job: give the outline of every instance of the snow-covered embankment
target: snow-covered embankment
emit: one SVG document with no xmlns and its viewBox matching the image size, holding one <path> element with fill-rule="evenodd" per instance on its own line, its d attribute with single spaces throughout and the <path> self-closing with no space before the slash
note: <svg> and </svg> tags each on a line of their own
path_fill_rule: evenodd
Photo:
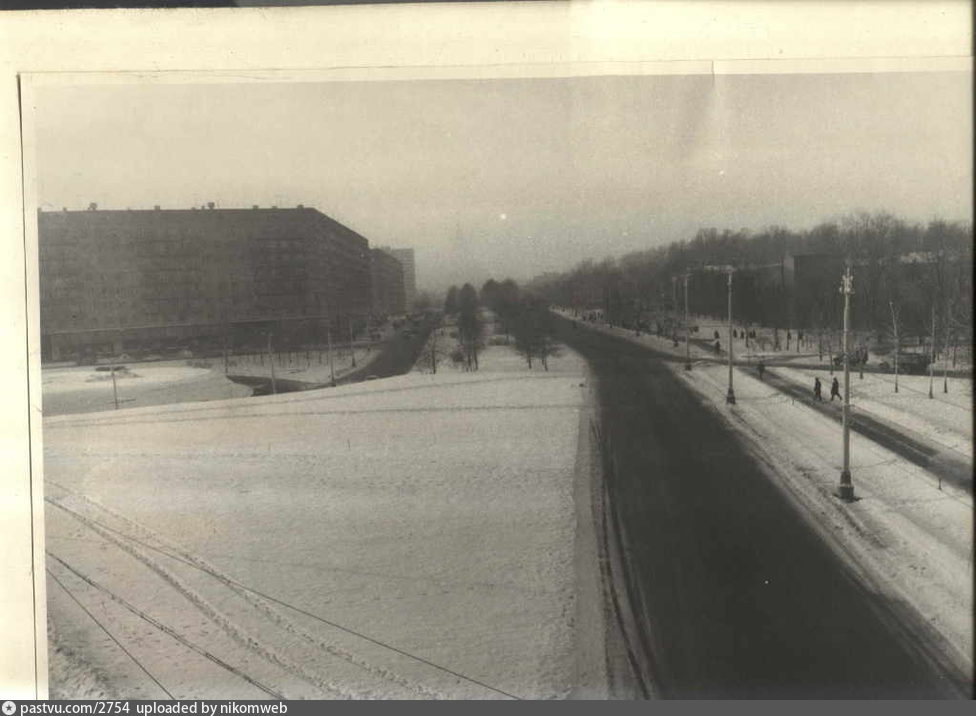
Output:
<svg viewBox="0 0 976 716">
<path fill-rule="evenodd" d="M 542 698 L 568 696 L 576 679 L 576 572 L 582 562 L 574 554 L 577 515 L 574 500 L 574 475 L 584 390 L 583 362 L 567 352 L 548 371 L 528 371 L 508 347 L 486 349 L 478 372 L 439 371 L 436 376 L 415 374 L 332 389 L 249 399 L 47 418 L 44 425 L 49 606 L 60 645 L 111 682 L 112 695 L 143 698 L 289 697 L 294 698 Z"/>
</svg>

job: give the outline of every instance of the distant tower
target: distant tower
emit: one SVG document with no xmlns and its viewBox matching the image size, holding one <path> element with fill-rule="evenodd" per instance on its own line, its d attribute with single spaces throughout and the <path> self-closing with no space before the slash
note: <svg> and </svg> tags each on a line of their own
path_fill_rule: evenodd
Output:
<svg viewBox="0 0 976 716">
<path fill-rule="evenodd" d="M 404 281 L 404 289 L 406 305 L 408 310 L 412 308 L 416 293 L 416 278 L 414 248 L 391 248 L 388 252 L 398 260 L 403 267 Z"/>
</svg>

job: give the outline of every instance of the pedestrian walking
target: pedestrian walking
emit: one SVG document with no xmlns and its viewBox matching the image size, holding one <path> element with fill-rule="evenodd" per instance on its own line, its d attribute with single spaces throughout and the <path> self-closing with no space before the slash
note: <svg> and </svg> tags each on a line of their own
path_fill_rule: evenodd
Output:
<svg viewBox="0 0 976 716">
<path fill-rule="evenodd" d="M 814 386 L 814 396 L 815 400 L 822 402 L 822 385 L 819 377 L 816 376 Z"/>
<path fill-rule="evenodd" d="M 764 380 L 764 375 L 765 367 L 764 362 L 760 359 L 757 366 L 758 375 L 761 381 Z"/>
<path fill-rule="evenodd" d="M 844 401 L 840 393 L 838 377 L 834 377 L 832 382 L 831 391 L 830 401 L 832 402 L 835 396 L 842 401 Z"/>
</svg>

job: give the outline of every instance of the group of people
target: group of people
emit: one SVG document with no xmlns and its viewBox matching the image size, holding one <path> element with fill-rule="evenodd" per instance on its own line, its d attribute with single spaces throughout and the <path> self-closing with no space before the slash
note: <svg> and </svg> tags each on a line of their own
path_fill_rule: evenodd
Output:
<svg viewBox="0 0 976 716">
<path fill-rule="evenodd" d="M 840 392 L 839 382 L 837 377 L 834 377 L 831 384 L 830 402 L 832 402 L 835 397 L 843 402 L 843 398 Z M 823 401 L 822 394 L 822 385 L 818 376 L 815 379 L 813 391 L 815 400 L 819 401 Z"/>
<path fill-rule="evenodd" d="M 838 378 L 834 377 L 831 384 L 830 402 L 836 398 L 842 401 L 844 400 L 840 392 L 840 387 Z M 822 384 L 819 377 L 815 377 L 813 392 L 814 399 L 823 402 L 822 391 Z M 759 379 L 764 381 L 765 364 L 761 358 L 757 364 L 757 370 Z"/>
</svg>

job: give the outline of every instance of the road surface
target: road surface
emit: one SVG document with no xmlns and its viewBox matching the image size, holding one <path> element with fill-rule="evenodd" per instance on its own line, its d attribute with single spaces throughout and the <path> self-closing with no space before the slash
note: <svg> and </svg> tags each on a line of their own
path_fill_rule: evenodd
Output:
<svg viewBox="0 0 976 716">
<path fill-rule="evenodd" d="M 605 478 L 616 515 L 627 540 L 628 579 L 640 613 L 638 638 L 657 693 L 667 698 L 952 698 L 970 694 L 939 671 L 897 623 L 883 597 L 868 592 L 795 511 L 732 434 L 670 372 L 663 357 L 633 343 L 557 319 L 559 338 L 586 357 L 598 381 L 602 429 L 610 440 L 616 470 Z"/>
<path fill-rule="evenodd" d="M 436 319 L 427 319 L 417 326 L 412 337 L 398 332 L 391 339 L 380 344 L 377 348 L 380 352 L 378 356 L 335 380 L 336 386 L 363 381 L 370 376 L 381 378 L 404 374 L 411 370 L 426 342 L 427 338 L 437 323 Z M 264 396 L 272 393 L 271 376 L 241 376 L 231 375 L 230 379 L 253 388 L 253 396 Z M 289 392 L 329 387 L 329 383 L 311 383 L 307 381 L 288 380 L 278 377 L 275 382 L 277 392 Z"/>
</svg>

